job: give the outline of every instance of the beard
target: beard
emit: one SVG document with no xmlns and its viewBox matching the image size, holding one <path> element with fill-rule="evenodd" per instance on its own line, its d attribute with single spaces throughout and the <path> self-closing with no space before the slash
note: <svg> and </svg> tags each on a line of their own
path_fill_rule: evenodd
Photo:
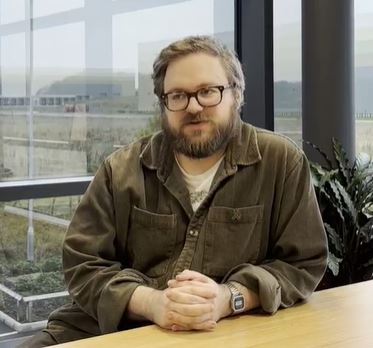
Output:
<svg viewBox="0 0 373 348">
<path fill-rule="evenodd" d="M 236 134 L 239 117 L 240 119 L 239 112 L 234 108 L 232 108 L 231 115 L 229 119 L 226 122 L 218 124 L 214 121 L 214 117 L 208 117 L 201 114 L 194 115 L 188 114 L 183 117 L 183 121 L 178 129 L 171 128 L 168 122 L 166 114 L 162 116 L 162 128 L 168 142 L 176 153 L 180 153 L 190 158 L 195 158 L 200 159 L 208 157 L 219 151 L 224 150 L 230 141 Z M 204 137 L 203 131 L 199 130 L 195 131 L 190 135 L 184 133 L 183 130 L 184 126 L 195 123 L 196 122 L 209 122 L 211 130 L 208 136 Z"/>
</svg>

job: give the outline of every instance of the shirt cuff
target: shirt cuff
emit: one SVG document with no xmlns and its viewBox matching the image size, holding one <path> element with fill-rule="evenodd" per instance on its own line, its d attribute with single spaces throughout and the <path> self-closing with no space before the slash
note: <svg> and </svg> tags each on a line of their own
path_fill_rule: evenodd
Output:
<svg viewBox="0 0 373 348">
<path fill-rule="evenodd" d="M 269 272 L 259 266 L 248 264 L 244 264 L 236 267 L 227 274 L 223 280 L 223 282 L 232 281 L 236 281 L 255 293 L 259 296 L 260 305 L 263 310 L 268 313 L 273 314 L 277 311 L 281 303 L 281 288 L 276 278 Z"/>
<path fill-rule="evenodd" d="M 125 269 L 121 271 L 108 282 L 102 291 L 98 305 L 98 321 L 100 329 L 103 334 L 118 331 L 123 321 L 126 310 L 133 293 L 138 286 L 142 285 L 150 287 L 154 287 L 153 280 L 149 278 L 137 271 L 132 269 Z"/>
</svg>

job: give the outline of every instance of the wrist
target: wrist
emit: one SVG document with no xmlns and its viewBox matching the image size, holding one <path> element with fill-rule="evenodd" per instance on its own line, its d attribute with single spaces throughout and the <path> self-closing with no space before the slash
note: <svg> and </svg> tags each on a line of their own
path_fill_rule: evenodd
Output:
<svg viewBox="0 0 373 348">
<path fill-rule="evenodd" d="M 229 289 L 227 285 L 225 284 L 221 284 L 219 285 L 221 297 L 221 302 L 220 300 L 221 305 L 219 311 L 219 316 L 218 320 L 226 317 L 231 315 L 232 311 L 231 306 L 231 294 Z"/>
<path fill-rule="evenodd" d="M 236 315 L 245 312 L 247 308 L 246 304 L 247 300 L 241 288 L 242 287 L 237 287 L 237 283 L 233 282 L 227 282 L 226 285 L 228 288 L 230 292 L 230 302 L 231 314 Z"/>
<path fill-rule="evenodd" d="M 153 316 L 152 309 L 152 304 L 153 304 L 152 300 L 154 296 L 153 292 L 156 290 L 140 285 L 135 290 L 132 295 L 128 305 L 128 310 L 127 308 L 129 318 L 133 320 L 148 320 L 152 321 Z"/>
<path fill-rule="evenodd" d="M 155 323 L 155 317 L 156 313 L 155 312 L 157 309 L 157 304 L 158 304 L 160 300 L 159 295 L 161 292 L 160 290 L 156 290 L 151 288 L 149 288 L 149 290 L 145 297 L 144 301 L 144 305 L 143 309 L 145 317 L 150 321 L 154 323 Z"/>
<path fill-rule="evenodd" d="M 232 284 L 243 294 L 245 301 L 245 311 L 249 311 L 255 308 L 260 307 L 260 302 L 258 294 L 244 286 L 240 283 L 235 281 L 231 281 Z"/>
</svg>

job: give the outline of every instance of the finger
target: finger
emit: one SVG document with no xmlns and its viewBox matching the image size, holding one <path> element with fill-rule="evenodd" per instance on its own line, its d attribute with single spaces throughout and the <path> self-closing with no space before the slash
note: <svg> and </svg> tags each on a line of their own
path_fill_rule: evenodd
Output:
<svg viewBox="0 0 373 348">
<path fill-rule="evenodd" d="M 189 270 L 184 270 L 184 271 L 177 275 L 176 275 L 175 279 L 178 280 L 197 280 L 203 282 L 210 282 L 211 280 L 210 278 L 198 272 Z"/>
<path fill-rule="evenodd" d="M 216 322 L 212 320 L 209 320 L 199 324 L 194 324 L 192 328 L 194 330 L 212 331 L 213 330 L 216 328 L 217 324 Z"/>
<path fill-rule="evenodd" d="M 213 311 L 214 307 L 212 303 L 198 304 L 182 304 L 174 302 L 170 302 L 169 306 L 168 308 L 172 311 L 184 316 L 189 317 L 201 317 L 206 316 L 212 318 L 213 314 Z"/>
<path fill-rule="evenodd" d="M 182 331 L 199 330 L 203 330 L 210 331 L 215 329 L 217 325 L 218 324 L 214 321 L 207 321 L 200 324 L 194 324 L 193 327 L 189 328 L 183 327 L 175 324 L 171 326 L 171 330 L 174 331 Z"/>
<path fill-rule="evenodd" d="M 175 324 L 174 324 L 171 326 L 171 330 L 174 331 L 189 331 L 191 330 L 185 327 L 180 326 Z"/>
<path fill-rule="evenodd" d="M 216 323 L 212 318 L 211 314 L 206 314 L 201 316 L 195 317 L 186 316 L 176 312 L 172 311 L 170 311 L 167 315 L 168 320 L 173 323 L 173 325 L 181 326 L 181 327 L 189 329 L 196 329 L 201 330 L 206 329 L 211 329 L 212 324 Z"/>
<path fill-rule="evenodd" d="M 168 299 L 174 302 L 182 304 L 205 304 L 210 302 L 204 297 L 191 294 L 183 291 L 178 291 L 181 289 L 171 289 L 167 289 L 165 293 Z"/>
<path fill-rule="evenodd" d="M 171 287 L 169 289 L 166 293 L 171 292 L 171 289 L 172 290 L 197 296 L 202 297 L 206 299 L 211 299 L 216 297 L 217 293 L 216 289 L 206 286 L 201 286 L 201 284 L 197 285 L 192 284 L 185 283 L 187 284 L 175 284 Z"/>
<path fill-rule="evenodd" d="M 209 284 L 205 282 L 201 282 L 197 280 L 181 280 L 172 279 L 171 281 L 170 279 L 167 283 L 169 287 L 180 287 L 188 285 L 199 286 L 204 286 L 209 285 Z"/>
</svg>

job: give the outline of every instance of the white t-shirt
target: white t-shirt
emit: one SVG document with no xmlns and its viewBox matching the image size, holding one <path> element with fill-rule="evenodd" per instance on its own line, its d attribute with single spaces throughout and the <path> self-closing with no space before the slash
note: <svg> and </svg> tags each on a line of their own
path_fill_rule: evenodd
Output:
<svg viewBox="0 0 373 348">
<path fill-rule="evenodd" d="M 188 173 L 183 169 L 175 156 L 176 161 L 182 173 L 188 189 L 190 194 L 190 199 L 193 210 L 195 212 L 210 190 L 211 184 L 219 166 L 222 161 L 224 157 L 223 156 L 209 169 L 203 173 L 196 175 L 192 175 Z"/>
</svg>

